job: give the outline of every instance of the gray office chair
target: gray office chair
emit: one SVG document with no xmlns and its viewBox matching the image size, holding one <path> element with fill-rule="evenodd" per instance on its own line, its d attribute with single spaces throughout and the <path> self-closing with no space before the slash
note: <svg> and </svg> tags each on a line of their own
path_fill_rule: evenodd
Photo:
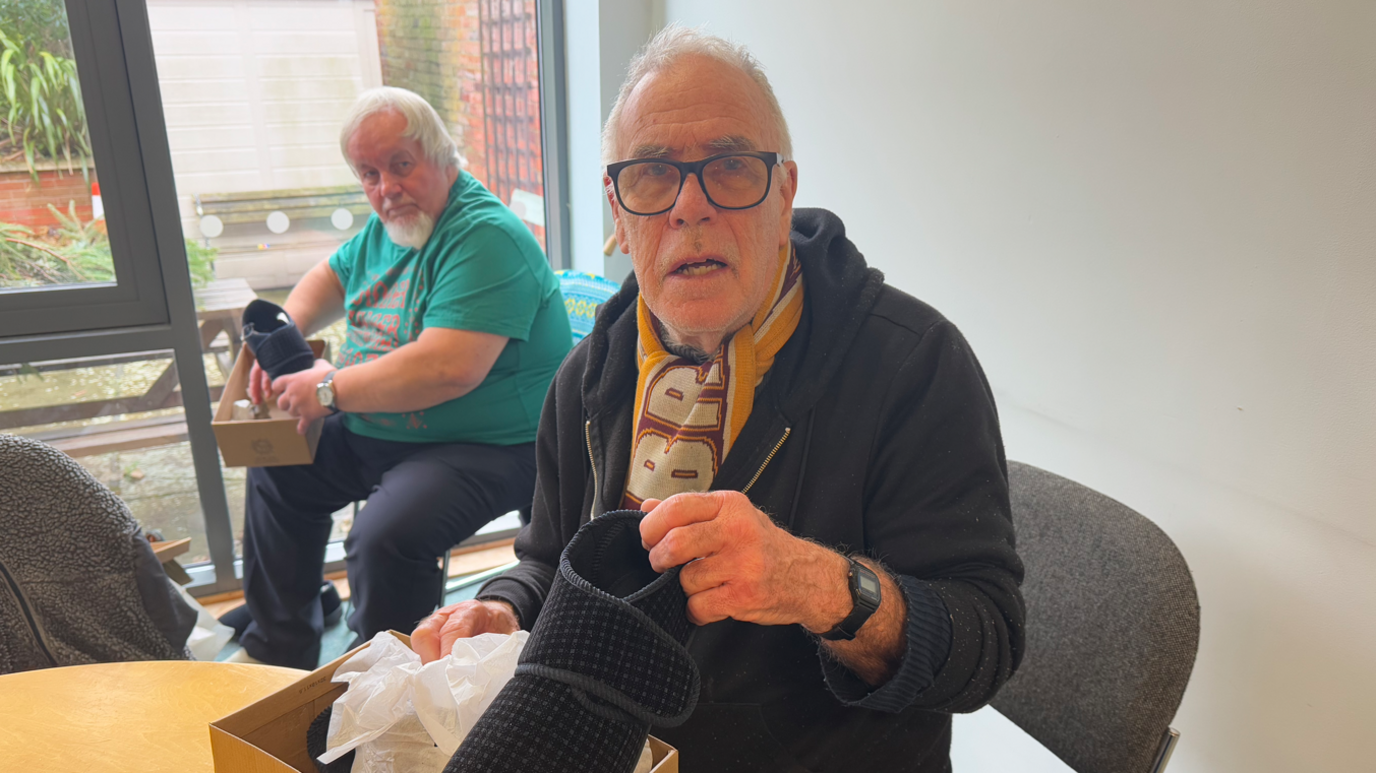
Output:
<svg viewBox="0 0 1376 773">
<path fill-rule="evenodd" d="M 1030 465 L 1010 461 L 1011 500 L 1019 552 L 1027 571 L 1022 589 L 1027 607 L 1026 653 L 1018 671 L 993 700 L 993 706 L 1079 773 L 1160 773 L 1165 768 L 1179 735 L 1170 725 L 1181 700 L 1195 660 L 1199 636 L 1199 602 L 1188 566 L 1170 538 L 1149 520 L 1124 505 L 1079 484 Z"/>
</svg>

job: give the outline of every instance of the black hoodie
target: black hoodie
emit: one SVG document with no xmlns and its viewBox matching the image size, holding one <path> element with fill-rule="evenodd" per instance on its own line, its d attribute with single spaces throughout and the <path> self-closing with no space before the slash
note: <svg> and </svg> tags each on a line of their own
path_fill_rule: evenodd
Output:
<svg viewBox="0 0 1376 773">
<path fill-rule="evenodd" d="M 879 559 L 909 587 L 914 581 L 935 592 L 951 616 L 949 652 L 931 682 L 896 713 L 858 707 L 829 688 L 816 641 L 799 626 L 763 626 L 728 620 L 698 628 L 688 646 L 702 673 L 701 701 L 692 718 L 679 728 L 652 730 L 681 751 L 683 773 L 777 771 L 947 771 L 952 712 L 972 711 L 989 702 L 1018 665 L 1023 645 L 1022 566 L 1014 550 L 1005 461 L 993 397 L 972 351 L 957 329 L 934 309 L 888 285 L 845 237 L 842 221 L 826 210 L 795 210 L 792 239 L 804 273 L 806 298 L 804 318 L 759 389 L 751 415 L 713 481 L 712 489 L 738 490 L 790 532 L 848 552 L 861 552 Z M 594 330 L 565 360 L 545 400 L 537 441 L 537 484 L 531 522 L 515 540 L 519 566 L 488 583 L 478 596 L 512 602 L 525 628 L 531 629 L 548 592 L 560 554 L 582 522 L 619 506 L 630 461 L 636 365 L 636 283 L 630 279 L 600 310 Z"/>
</svg>

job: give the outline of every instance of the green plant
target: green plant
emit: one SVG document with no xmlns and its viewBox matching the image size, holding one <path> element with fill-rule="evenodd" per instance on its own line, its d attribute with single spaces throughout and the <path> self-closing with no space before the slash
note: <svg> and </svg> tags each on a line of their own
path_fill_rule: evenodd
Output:
<svg viewBox="0 0 1376 773">
<path fill-rule="evenodd" d="M 18 262 L 27 258 L 27 252 L 20 245 L 20 240 L 29 238 L 33 236 L 32 231 L 26 227 L 18 224 L 0 222 L 0 277 L 16 275 Z"/>
<path fill-rule="evenodd" d="M 55 252 L 50 245 L 43 244 L 33 230 L 18 224 L 0 222 L 0 287 L 28 286 L 67 283 L 73 281 L 85 281 L 80 272 L 72 267 L 70 259 Z"/>
<path fill-rule="evenodd" d="M 61 56 L 71 56 L 69 25 L 64 0 L 0 0 L 0 28 L 22 39 L 38 41 L 43 48 Z"/>
<path fill-rule="evenodd" d="M 30 363 L 20 363 L 16 376 L 18 381 L 23 382 L 29 376 L 35 376 L 40 381 L 46 380 L 38 369 Z"/>
<path fill-rule="evenodd" d="M 34 182 L 38 181 L 36 159 L 41 156 L 56 160 L 60 156 L 66 160 L 68 170 L 74 172 L 74 153 L 84 176 L 89 179 L 89 159 L 92 154 L 76 65 L 72 59 L 51 53 L 36 43 L 0 29 L 0 86 L 4 100 L 5 120 L 9 142 L 22 153 Z"/>
<path fill-rule="evenodd" d="M 60 260 L 64 260 L 79 281 L 90 282 L 114 281 L 115 277 L 111 252 L 107 235 L 97 220 L 83 222 L 77 214 L 74 200 L 69 202 L 68 210 L 65 214 L 49 203 L 46 207 L 58 222 L 57 231 L 61 254 L 53 253 Z"/>
<path fill-rule="evenodd" d="M 83 221 L 76 212 L 75 202 L 70 201 L 66 213 L 49 204 L 49 210 L 57 222 L 54 235 L 41 237 L 30 228 L 17 224 L 0 222 L 0 288 L 110 281 L 115 279 L 110 243 L 101 220 Z M 214 261 L 218 253 L 217 249 L 204 246 L 186 238 L 184 242 L 193 287 L 200 287 L 214 280 Z"/>
<path fill-rule="evenodd" d="M 69 202 L 68 214 L 64 214 L 49 204 L 49 209 L 59 221 L 56 241 L 45 241 L 31 229 L 18 224 L 0 222 L 0 286 L 26 286 L 111 281 L 115 278 L 106 234 L 92 224 L 82 223 L 75 212 L 75 202 Z"/>
<path fill-rule="evenodd" d="M 185 239 L 185 245 L 187 260 L 193 286 L 200 287 L 215 279 L 214 266 L 214 261 L 218 253 L 218 249 L 202 245 L 193 239 Z"/>
</svg>

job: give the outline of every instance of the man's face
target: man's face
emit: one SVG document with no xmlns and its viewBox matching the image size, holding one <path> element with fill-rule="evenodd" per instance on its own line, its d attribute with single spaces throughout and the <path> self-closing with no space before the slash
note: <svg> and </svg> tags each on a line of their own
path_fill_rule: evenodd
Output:
<svg viewBox="0 0 1376 773">
<path fill-rule="evenodd" d="M 770 290 L 780 248 L 788 243 L 797 173 L 792 161 L 774 169 L 769 195 L 759 206 L 744 210 L 720 210 L 707 200 L 696 176 L 688 175 L 674 208 L 655 216 L 638 216 L 621 210 L 614 194 L 609 193 L 619 244 L 631 255 L 641 295 L 675 341 L 709 352 L 716 350 L 723 338 L 748 323 Z M 706 57 L 683 58 L 668 70 L 652 73 L 638 84 L 621 109 L 618 159 L 658 157 L 689 162 L 732 150 L 779 151 L 780 140 L 762 90 L 748 76 L 734 68 Z"/>
<path fill-rule="evenodd" d="M 402 114 L 390 110 L 371 115 L 361 123 L 347 143 L 347 152 L 358 174 L 364 191 L 371 205 L 390 233 L 413 229 L 428 216 L 431 226 L 447 205 L 449 190 L 458 175 L 458 169 L 435 166 L 424 153 L 418 140 L 402 136 L 408 125 Z"/>
</svg>

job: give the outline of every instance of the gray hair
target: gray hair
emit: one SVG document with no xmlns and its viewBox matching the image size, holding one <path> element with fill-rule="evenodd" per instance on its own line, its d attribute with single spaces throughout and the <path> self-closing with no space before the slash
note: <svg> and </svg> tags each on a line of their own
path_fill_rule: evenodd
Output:
<svg viewBox="0 0 1376 773">
<path fill-rule="evenodd" d="M 648 42 L 630 62 L 627 77 L 622 85 L 602 132 L 602 159 L 604 164 L 614 163 L 619 139 L 619 123 L 624 103 L 640 81 L 650 74 L 667 69 L 686 56 L 697 55 L 706 57 L 736 68 L 751 78 L 762 90 L 780 138 L 780 152 L 786 160 L 792 159 L 791 137 L 783 112 L 759 61 L 744 46 L 705 32 L 703 28 L 690 28 L 674 23 L 665 27 Z"/>
<path fill-rule="evenodd" d="M 351 169 L 355 167 L 348 153 L 348 142 L 366 119 L 379 113 L 395 111 L 405 118 L 407 125 L 402 136 L 418 140 L 425 155 L 436 167 L 462 169 L 466 163 L 437 112 L 423 97 L 407 89 L 385 86 L 367 90 L 361 93 L 349 110 L 340 133 L 340 148 Z"/>
</svg>

